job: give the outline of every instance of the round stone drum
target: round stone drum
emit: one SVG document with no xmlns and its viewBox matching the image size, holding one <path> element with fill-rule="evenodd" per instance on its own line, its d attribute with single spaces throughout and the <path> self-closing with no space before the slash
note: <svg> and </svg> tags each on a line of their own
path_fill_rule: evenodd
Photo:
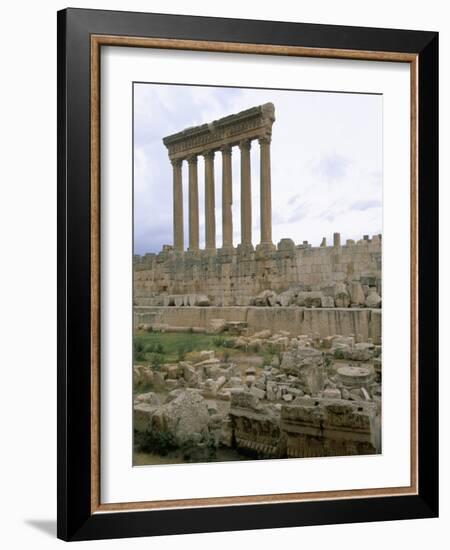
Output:
<svg viewBox="0 0 450 550">
<path fill-rule="evenodd" d="M 368 366 L 357 366 L 345 365 L 338 368 L 337 371 L 338 377 L 341 382 L 345 386 L 349 388 L 358 388 L 366 386 L 372 382 L 373 376 L 373 370 Z"/>
</svg>

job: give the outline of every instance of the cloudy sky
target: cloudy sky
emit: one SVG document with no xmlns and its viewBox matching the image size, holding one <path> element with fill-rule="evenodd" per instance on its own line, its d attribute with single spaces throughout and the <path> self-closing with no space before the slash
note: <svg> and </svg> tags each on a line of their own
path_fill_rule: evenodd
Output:
<svg viewBox="0 0 450 550">
<path fill-rule="evenodd" d="M 364 234 L 382 233 L 382 96 L 323 92 L 150 84 L 134 84 L 134 247 L 137 254 L 160 251 L 163 244 L 172 244 L 172 168 L 162 138 L 178 131 L 223 117 L 269 101 L 274 103 L 276 119 L 273 126 L 271 151 L 272 171 L 272 203 L 273 239 L 276 244 L 283 237 L 291 238 L 298 244 L 306 240 L 317 247 L 324 236 L 330 244 L 333 232 L 340 231 L 343 242 L 348 238 L 359 239 Z M 255 140 L 251 152 L 252 188 L 253 244 L 259 243 L 259 145 Z M 239 148 L 233 148 L 233 223 L 235 247 L 240 241 Z M 215 166 L 217 246 L 221 246 L 221 155 L 217 152 Z M 198 161 L 201 247 L 204 241 L 204 164 L 201 156 Z M 183 163 L 185 247 L 188 243 L 187 214 L 188 185 L 187 163 Z"/>
</svg>

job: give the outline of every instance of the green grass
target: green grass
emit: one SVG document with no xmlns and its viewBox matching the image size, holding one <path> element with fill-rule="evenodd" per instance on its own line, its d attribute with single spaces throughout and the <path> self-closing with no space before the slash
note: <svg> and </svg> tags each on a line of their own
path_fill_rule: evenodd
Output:
<svg viewBox="0 0 450 550">
<path fill-rule="evenodd" d="M 134 364 L 150 364 L 156 371 L 165 363 L 174 363 L 185 360 L 190 360 L 195 362 L 200 360 L 199 352 L 203 350 L 214 350 L 216 357 L 224 361 L 232 360 L 237 356 L 258 356 L 264 358 L 264 364 L 270 364 L 274 355 L 271 351 L 253 350 L 244 351 L 240 349 L 230 348 L 230 338 L 211 334 L 190 332 L 164 333 L 137 331 L 134 336 Z"/>
<path fill-rule="evenodd" d="M 193 333 L 189 332 L 177 333 L 168 333 L 142 332 L 140 331 L 134 334 L 135 363 L 151 362 L 155 355 L 158 355 L 163 363 L 168 363 L 188 359 L 189 354 L 203 350 L 215 350 L 217 354 L 219 350 L 223 353 L 228 352 L 231 356 L 236 350 L 225 349 L 218 345 L 217 336 L 201 333 Z"/>
</svg>

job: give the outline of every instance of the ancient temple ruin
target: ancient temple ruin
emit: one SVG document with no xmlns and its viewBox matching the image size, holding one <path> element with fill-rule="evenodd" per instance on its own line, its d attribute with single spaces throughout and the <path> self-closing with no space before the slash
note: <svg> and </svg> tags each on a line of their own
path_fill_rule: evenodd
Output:
<svg viewBox="0 0 450 550">
<path fill-rule="evenodd" d="M 175 454 L 183 448 L 182 462 L 220 460 L 219 451 L 236 452 L 238 458 L 292 458 L 376 454 L 381 452 L 382 292 L 381 275 L 382 235 L 365 236 L 342 243 L 338 231 L 329 245 L 325 238 L 315 247 L 306 240 L 296 244 L 288 235 L 275 245 L 272 241 L 270 146 L 275 115 L 274 104 L 268 103 L 163 138 L 173 169 L 173 245 L 164 245 L 160 253 L 134 257 L 134 336 L 142 340 L 133 368 L 135 445 L 139 449 L 166 452 L 169 441 Z M 253 141 L 259 142 L 261 240 L 254 249 L 252 242 L 252 227 L 250 149 Z M 177 359 L 161 359 L 154 344 L 143 346 L 149 337 L 167 341 L 179 335 L 166 333 L 188 333 L 190 342 L 197 336 L 210 339 L 210 349 L 180 349 Z M 241 242 L 233 243 L 231 154 L 234 147 L 240 155 Z M 200 249 L 197 157 L 205 158 L 205 249 Z M 216 241 L 214 161 L 219 156 L 222 169 L 222 244 Z M 183 191 L 188 190 L 189 233 L 187 247 L 183 230 Z M 182 162 L 188 162 L 188 183 L 182 184 Z"/>
<path fill-rule="evenodd" d="M 307 332 L 313 327 L 324 336 L 335 334 L 347 335 L 360 333 L 362 338 L 372 337 L 377 343 L 381 336 L 381 317 L 378 313 L 381 302 L 381 235 L 363 236 L 358 241 L 348 240 L 342 244 L 339 232 L 334 233 L 333 241 L 329 246 L 324 237 L 319 246 L 313 246 L 307 241 L 297 244 L 287 235 L 275 245 L 272 241 L 271 173 L 270 147 L 276 109 L 271 102 L 191 128 L 163 138 L 173 169 L 173 245 L 164 245 L 158 254 L 151 253 L 134 257 L 134 290 L 135 322 L 203 329 L 209 329 L 210 319 L 219 318 L 247 323 L 252 330 L 260 330 L 268 326 L 286 330 L 293 322 Z M 260 207 L 261 241 L 254 249 L 252 242 L 252 221 L 250 151 L 252 142 L 259 142 L 260 172 Z M 240 158 L 241 241 L 234 246 L 233 239 L 231 154 L 239 148 Z M 198 189 L 199 185 L 197 162 L 199 156 L 205 157 L 205 250 L 200 250 Z M 216 241 L 214 161 L 220 156 L 222 168 L 222 247 Z M 188 190 L 189 241 L 186 249 L 183 227 L 183 193 Z M 188 164 L 188 182 L 182 181 L 182 164 L 185 160 Z M 266 311 L 255 310 L 254 306 L 266 306 Z M 208 312 L 193 309 L 210 306 Z M 274 308 L 289 308 L 283 314 Z"/>
<path fill-rule="evenodd" d="M 203 156 L 205 160 L 205 250 L 211 252 L 216 251 L 216 230 L 214 164 L 216 152 L 220 152 L 222 159 L 222 249 L 233 249 L 232 190 L 232 177 L 231 158 L 233 147 L 238 147 L 240 151 L 241 217 L 241 247 L 252 249 L 251 171 L 250 164 L 250 150 L 253 141 L 257 140 L 260 147 L 260 193 L 261 247 L 273 249 L 272 236 L 270 149 L 272 126 L 275 119 L 275 109 L 272 103 L 262 105 L 222 118 L 211 123 L 189 128 L 178 133 L 165 137 L 163 141 L 167 148 L 173 168 L 173 242 L 175 251 L 184 251 L 182 162 L 187 161 L 189 168 L 189 251 L 194 252 L 199 251 L 199 218 L 197 156 Z"/>
</svg>

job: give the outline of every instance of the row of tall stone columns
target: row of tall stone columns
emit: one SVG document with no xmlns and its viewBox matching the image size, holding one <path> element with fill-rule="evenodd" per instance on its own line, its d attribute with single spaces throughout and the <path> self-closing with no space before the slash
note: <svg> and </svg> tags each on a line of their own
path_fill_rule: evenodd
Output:
<svg viewBox="0 0 450 550">
<path fill-rule="evenodd" d="M 270 147 L 270 137 L 262 137 L 258 140 L 260 145 L 260 202 L 261 246 L 272 247 L 271 188 Z M 241 248 L 250 250 L 252 246 L 251 172 L 250 154 L 251 140 L 246 139 L 239 143 L 241 159 L 240 175 L 241 181 Z M 220 149 L 222 156 L 222 248 L 227 251 L 233 247 L 232 192 L 232 145 L 225 145 Z M 211 252 L 216 251 L 215 185 L 214 176 L 214 163 L 215 151 L 208 151 L 202 154 L 205 160 L 205 250 Z M 189 215 L 189 251 L 199 251 L 199 216 L 197 154 L 187 158 L 189 179 L 188 201 Z M 183 159 L 173 159 L 172 163 L 173 169 L 173 228 L 174 248 L 178 251 L 184 251 L 182 164 Z"/>
</svg>

